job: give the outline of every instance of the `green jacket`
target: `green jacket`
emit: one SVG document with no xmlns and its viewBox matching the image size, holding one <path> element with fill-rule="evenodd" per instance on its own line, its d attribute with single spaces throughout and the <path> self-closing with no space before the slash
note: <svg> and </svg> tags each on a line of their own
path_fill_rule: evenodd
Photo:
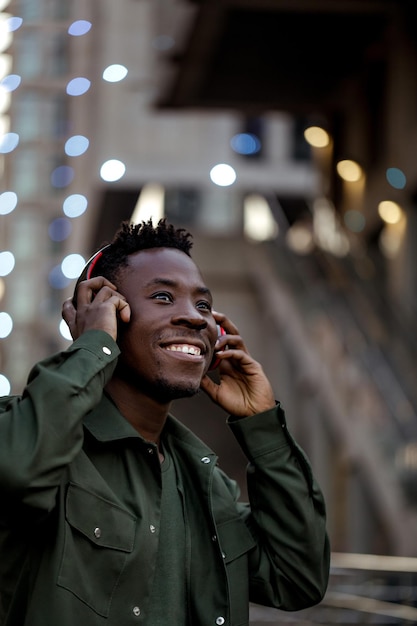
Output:
<svg viewBox="0 0 417 626">
<path fill-rule="evenodd" d="M 156 447 L 142 439 L 102 391 L 113 372 L 120 350 L 105 332 L 89 331 L 66 350 L 34 366 L 22 397 L 0 398 L 0 626 L 124 626 L 145 624 L 157 548 L 160 495 L 160 467 Z M 249 601 L 288 610 L 298 610 L 319 602 L 326 591 L 329 567 L 329 546 L 325 528 L 325 504 L 306 457 L 288 433 L 282 409 L 278 405 L 274 410 L 242 419 L 227 420 L 249 461 L 248 472 L 249 505 L 238 503 L 238 486 L 219 469 L 216 455 L 184 426 L 170 416 L 164 430 L 179 477 L 179 489 L 185 505 L 187 602 L 190 626 L 247 626 Z"/>
</svg>

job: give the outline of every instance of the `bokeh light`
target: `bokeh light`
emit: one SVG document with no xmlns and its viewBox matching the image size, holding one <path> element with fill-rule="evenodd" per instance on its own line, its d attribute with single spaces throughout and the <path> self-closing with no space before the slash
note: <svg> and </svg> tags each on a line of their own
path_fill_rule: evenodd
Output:
<svg viewBox="0 0 417 626">
<path fill-rule="evenodd" d="M 2 339 L 8 337 L 12 331 L 13 327 L 13 321 L 11 316 L 6 312 L 0 312 L 0 339 Z"/>
<path fill-rule="evenodd" d="M 80 194 L 72 194 L 65 199 L 63 205 L 63 211 L 66 216 L 70 218 L 74 218 L 79 216 L 83 214 L 87 208 L 88 204 L 88 200 L 84 195 Z"/>
<path fill-rule="evenodd" d="M 342 160 L 337 163 L 336 169 L 338 173 L 341 178 L 347 182 L 358 182 L 362 177 L 363 173 L 362 169 L 359 164 L 354 161 L 350 160 Z"/>
<path fill-rule="evenodd" d="M 68 34 L 72 36 L 81 36 L 89 32 L 92 26 L 91 22 L 90 22 L 86 20 L 78 20 L 74 22 L 69 26 L 68 30 Z"/>
<path fill-rule="evenodd" d="M 69 156 L 80 156 L 86 152 L 89 146 L 89 142 L 88 138 L 82 135 L 76 135 L 71 137 L 66 141 L 64 151 Z"/>
<path fill-rule="evenodd" d="M 6 20 L 7 27 L 9 31 L 9 32 L 13 32 L 17 30 L 22 26 L 23 20 L 21 17 L 13 16 Z"/>
<path fill-rule="evenodd" d="M 4 153 L 3 154 L 12 152 L 19 144 L 19 135 L 13 132 L 9 132 L 4 134 L 0 139 L 0 153 Z"/>
<path fill-rule="evenodd" d="M 9 74 L 2 79 L 0 83 L 0 86 L 4 89 L 9 92 L 11 92 L 15 90 L 20 86 L 21 82 L 21 76 L 16 74 Z"/>
<path fill-rule="evenodd" d="M 285 237 L 288 247 L 297 254 L 302 255 L 308 255 L 314 250 L 315 246 L 313 234 L 310 224 L 299 221 L 301 222 L 296 222 L 287 230 Z"/>
<path fill-rule="evenodd" d="M 84 77 L 76 77 L 68 82 L 66 89 L 67 94 L 71 96 L 78 96 L 82 95 L 88 91 L 91 85 L 91 81 Z"/>
<path fill-rule="evenodd" d="M 0 13 L 0 52 L 7 50 L 10 46 L 12 42 L 13 37 L 8 25 L 8 17 L 6 17 Z"/>
<path fill-rule="evenodd" d="M 403 212 L 400 206 L 396 203 L 392 201 L 381 201 L 378 206 L 378 212 L 380 216 L 383 221 L 389 224 L 395 224 L 399 222 L 402 218 Z"/>
<path fill-rule="evenodd" d="M 250 155 L 255 154 L 259 152 L 261 148 L 261 142 L 257 136 L 253 134 L 249 133 L 240 133 L 231 138 L 230 144 L 233 150 L 238 153 L 244 155 Z"/>
<path fill-rule="evenodd" d="M 48 228 L 48 234 L 52 241 L 58 242 L 66 240 L 72 232 L 72 225 L 70 220 L 66 218 L 55 218 L 50 224 Z"/>
<path fill-rule="evenodd" d="M 11 386 L 9 380 L 2 374 L 0 374 L 0 396 L 6 396 L 10 394 L 11 390 Z"/>
<path fill-rule="evenodd" d="M 390 223 L 386 222 L 380 234 L 378 243 L 381 251 L 384 256 L 389 259 L 394 259 L 399 253 L 403 246 L 407 225 L 406 215 L 403 212 L 401 219 L 394 223 Z"/>
<path fill-rule="evenodd" d="M 11 95 L 9 90 L 4 87 L 0 85 L 0 114 L 4 114 L 9 109 L 11 102 Z M 4 135 L 6 131 L 4 131 L 3 135 Z"/>
<path fill-rule="evenodd" d="M 237 177 L 234 168 L 227 164 L 221 163 L 213 167 L 210 172 L 210 178 L 215 185 L 222 186 L 228 186 L 232 185 L 235 181 Z"/>
<path fill-rule="evenodd" d="M 6 276 L 10 274 L 13 270 L 15 265 L 15 258 L 12 252 L 8 251 L 0 252 L 0 276 Z"/>
<path fill-rule="evenodd" d="M 105 81 L 110 82 L 118 82 L 122 80 L 126 77 L 128 73 L 128 69 L 123 65 L 118 64 L 114 64 L 107 67 L 103 72 L 102 77 Z"/>
<path fill-rule="evenodd" d="M 311 126 L 306 128 L 304 132 L 304 136 L 306 140 L 312 147 L 319 148 L 323 148 L 328 146 L 330 142 L 330 138 L 328 133 L 322 128 L 318 126 Z"/>
<path fill-rule="evenodd" d="M 64 258 L 61 264 L 61 269 L 64 276 L 70 279 L 78 278 L 82 271 L 84 267 L 86 262 L 83 256 L 79 254 L 74 253 L 69 255 Z"/>
<path fill-rule="evenodd" d="M 72 167 L 63 165 L 58 167 L 54 169 L 51 175 L 51 185 L 56 188 L 63 188 L 69 185 L 72 181 L 74 177 L 74 170 Z"/>
<path fill-rule="evenodd" d="M 403 171 L 398 168 L 391 167 L 386 170 L 386 178 L 388 182 L 393 188 L 397 189 L 401 189 L 405 188 L 407 180 L 405 175 Z"/>
<path fill-rule="evenodd" d="M 59 331 L 62 337 L 67 340 L 71 341 L 72 339 L 69 328 L 67 324 L 64 320 L 61 320 L 59 324 Z"/>
<path fill-rule="evenodd" d="M 244 198 L 244 233 L 249 238 L 258 241 L 265 241 L 275 239 L 278 234 L 278 226 L 272 214 L 269 204 L 264 196 L 257 194 L 250 194 Z"/>
<path fill-rule="evenodd" d="M 0 194 L 0 215 L 5 215 L 10 213 L 16 208 L 18 200 L 17 194 L 12 191 L 6 191 Z"/>
<path fill-rule="evenodd" d="M 155 224 L 164 216 L 165 192 L 164 187 L 158 184 L 148 183 L 142 188 L 136 204 L 131 216 L 131 223 L 138 223 L 152 219 Z"/>
<path fill-rule="evenodd" d="M 126 169 L 125 164 L 121 161 L 117 159 L 110 159 L 102 164 L 100 171 L 100 175 L 102 179 L 108 182 L 114 182 L 122 178 L 125 173 Z"/>
<path fill-rule="evenodd" d="M 365 227 L 366 223 L 366 219 L 362 213 L 356 210 L 348 210 L 344 215 L 343 219 L 345 224 L 347 228 L 353 232 L 358 233 L 363 231 Z"/>
</svg>

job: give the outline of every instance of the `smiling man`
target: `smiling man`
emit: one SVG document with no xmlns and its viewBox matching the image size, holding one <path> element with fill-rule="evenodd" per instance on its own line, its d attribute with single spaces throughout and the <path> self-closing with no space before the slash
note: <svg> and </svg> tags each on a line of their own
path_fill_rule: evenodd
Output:
<svg viewBox="0 0 417 626">
<path fill-rule="evenodd" d="M 190 254 L 192 235 L 161 220 L 155 227 L 151 222 L 134 225 L 124 222 L 112 241 L 92 257 L 77 283 L 74 297 L 64 303 L 63 314 L 74 340 L 68 349 L 34 366 L 22 396 L 0 398 L 0 626 L 243 626 L 249 623 L 249 601 L 293 612 L 320 602 L 326 590 L 329 568 L 329 546 L 325 523 L 325 505 L 308 460 L 289 433 L 284 415 L 260 364 L 251 357 L 235 325 L 226 316 L 213 310 L 212 296 Z M 248 458 L 248 490 L 250 503 L 239 503 L 237 484 L 222 472 L 214 452 L 169 413 L 174 399 L 194 396 L 201 389 L 228 414 L 227 423 Z M 218 367 L 218 383 L 208 375 L 215 356 Z"/>
</svg>

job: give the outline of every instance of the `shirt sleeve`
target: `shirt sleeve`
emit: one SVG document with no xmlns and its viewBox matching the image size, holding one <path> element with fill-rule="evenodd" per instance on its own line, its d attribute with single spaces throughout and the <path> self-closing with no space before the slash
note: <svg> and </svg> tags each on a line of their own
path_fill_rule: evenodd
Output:
<svg viewBox="0 0 417 626">
<path fill-rule="evenodd" d="M 27 514 L 43 516 L 54 507 L 56 493 L 64 471 L 81 449 L 83 438 L 82 419 L 100 400 L 106 383 L 112 375 L 120 352 L 118 346 L 105 331 L 93 330 L 87 332 L 74 342 L 68 349 L 40 362 L 31 370 L 23 395 L 0 399 L 0 495 L 2 499 L 0 519 L 7 516 L 13 518 L 14 511 L 24 508 Z"/>
<path fill-rule="evenodd" d="M 257 544 L 250 558 L 250 598 L 252 602 L 267 605 L 286 610 L 299 610 L 318 603 L 323 597 L 328 584 L 330 557 L 330 549 L 326 526 L 326 514 L 324 498 L 313 474 L 309 460 L 288 431 L 284 413 L 278 403 L 275 408 L 254 416 L 236 419 L 229 416 L 228 423 L 249 461 L 247 476 L 250 507 L 242 508 L 241 512 Z"/>
</svg>

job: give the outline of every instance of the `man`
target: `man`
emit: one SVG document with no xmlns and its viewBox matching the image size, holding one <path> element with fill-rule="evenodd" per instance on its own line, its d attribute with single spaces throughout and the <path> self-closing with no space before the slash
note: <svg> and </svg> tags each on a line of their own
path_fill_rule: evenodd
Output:
<svg viewBox="0 0 417 626">
<path fill-rule="evenodd" d="M 212 310 L 212 297 L 190 255 L 192 235 L 161 220 L 155 228 L 151 222 L 134 225 L 124 222 L 113 241 L 92 258 L 77 285 L 74 297 L 64 303 L 63 314 L 75 342 L 66 350 L 34 366 L 22 397 L 3 398 L 0 403 L 0 626 L 229 626 L 248 625 L 249 601 L 294 611 L 321 601 L 328 581 L 329 549 L 325 526 L 325 505 L 307 460 L 287 430 L 284 414 L 260 365 L 251 357 L 236 327 L 226 316 Z M 201 387 L 229 416 L 227 421 L 248 459 L 248 490 L 251 506 L 239 503 L 237 485 L 218 468 L 214 452 L 169 414 L 172 400 L 195 395 Z M 214 355 L 218 359 L 219 383 L 207 375 Z"/>
</svg>

